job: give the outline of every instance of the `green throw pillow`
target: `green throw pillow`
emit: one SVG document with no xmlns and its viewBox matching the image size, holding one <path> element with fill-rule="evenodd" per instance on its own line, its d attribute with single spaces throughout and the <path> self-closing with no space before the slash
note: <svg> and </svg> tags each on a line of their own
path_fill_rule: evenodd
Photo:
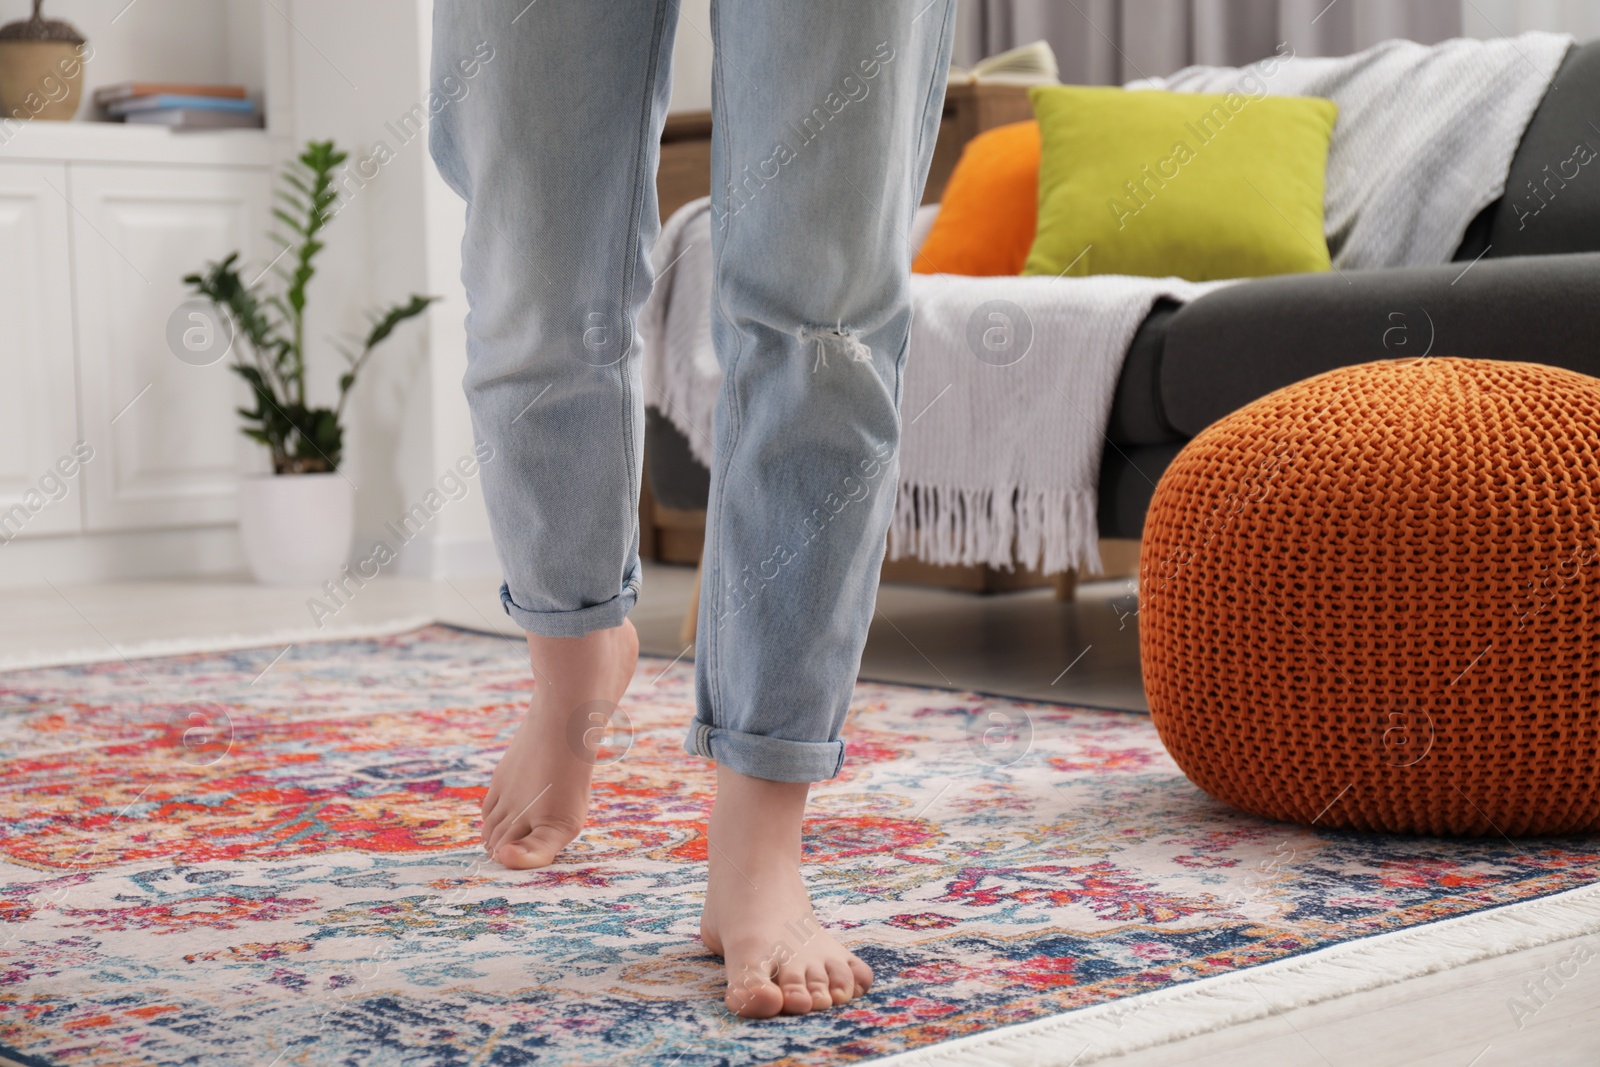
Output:
<svg viewBox="0 0 1600 1067">
<path fill-rule="evenodd" d="M 1022 273 L 1028 275 L 1122 274 L 1207 280 L 1329 270 L 1330 260 L 1323 231 L 1326 160 L 1337 108 L 1331 100 L 1241 93 L 1200 94 L 1098 87 L 1044 86 L 1029 90 L 1042 135 L 1037 232 Z"/>
</svg>

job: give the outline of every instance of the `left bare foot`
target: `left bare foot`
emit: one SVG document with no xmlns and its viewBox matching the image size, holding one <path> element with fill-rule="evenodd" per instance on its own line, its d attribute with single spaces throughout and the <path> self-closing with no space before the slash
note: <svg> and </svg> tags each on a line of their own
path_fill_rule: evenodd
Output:
<svg viewBox="0 0 1600 1067">
<path fill-rule="evenodd" d="M 724 958 L 727 978 L 726 1007 L 749 1019 L 803 1013 L 841 1005 L 868 990 L 874 978 L 870 967 L 839 944 L 818 924 L 800 873 L 801 822 L 809 784 L 756 780 L 719 766 L 717 792 L 709 827 L 708 886 L 700 933 L 708 949 Z"/>
<path fill-rule="evenodd" d="M 638 637 L 631 623 L 625 620 L 618 626 L 571 639 L 526 635 L 536 679 L 529 707 L 494 773 L 482 804 L 482 839 L 486 853 L 509 869 L 530 869 L 548 865 L 580 833 L 586 818 L 597 737 L 628 686 L 638 657 Z"/>
</svg>

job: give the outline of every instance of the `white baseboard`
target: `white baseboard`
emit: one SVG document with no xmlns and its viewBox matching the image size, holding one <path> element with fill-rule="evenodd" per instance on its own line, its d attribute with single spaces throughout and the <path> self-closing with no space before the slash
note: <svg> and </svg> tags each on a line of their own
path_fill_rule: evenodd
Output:
<svg viewBox="0 0 1600 1067">
<path fill-rule="evenodd" d="M 20 537 L 0 543 L 0 588 L 35 587 L 51 582 L 58 584 L 179 578 L 245 577 L 247 573 L 236 525 L 73 535 Z M 442 541 L 423 535 L 401 546 L 387 572 L 414 578 L 499 578 L 501 569 L 492 541 L 487 538 Z M 359 537 L 351 556 L 353 562 L 365 555 Z"/>
<path fill-rule="evenodd" d="M 428 573 L 418 577 L 445 578 L 493 578 L 497 580 L 503 572 L 494 545 L 489 538 L 434 541 L 431 545 L 431 550 L 425 557 L 430 568 Z"/>
<path fill-rule="evenodd" d="M 236 525 L 17 538 L 0 544 L 0 587 L 44 586 L 48 581 L 58 584 L 172 578 L 240 576 L 246 571 Z"/>
</svg>

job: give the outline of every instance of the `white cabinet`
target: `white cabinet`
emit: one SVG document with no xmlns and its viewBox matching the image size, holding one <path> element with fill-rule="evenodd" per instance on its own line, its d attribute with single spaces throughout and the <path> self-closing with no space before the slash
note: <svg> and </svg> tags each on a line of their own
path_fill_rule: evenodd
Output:
<svg viewBox="0 0 1600 1067">
<path fill-rule="evenodd" d="M 236 250 L 260 270 L 277 250 L 266 236 L 273 172 L 295 154 L 291 25 L 275 0 L 185 0 L 181 3 L 139 4 L 91 33 L 97 57 L 86 73 L 80 121 L 6 121 L 0 131 L 0 586 L 236 572 L 241 564 L 236 524 L 239 474 L 266 467 L 263 451 L 240 434 L 236 407 L 249 404 L 248 389 L 229 369 L 231 354 L 203 367 L 178 358 L 167 342 L 168 319 L 190 295 L 181 278 Z M 96 120 L 88 98 L 96 87 L 130 78 L 239 84 L 263 107 L 266 129 L 183 131 Z M 64 494 L 55 479 L 62 466 L 76 472 Z"/>
<path fill-rule="evenodd" d="M 246 389 L 227 368 L 231 357 L 203 367 L 179 360 L 168 343 L 168 321 L 191 295 L 181 278 L 237 250 L 248 281 L 266 265 L 259 252 L 266 239 L 268 177 L 257 168 L 129 166 L 74 163 L 69 168 L 72 219 L 73 289 L 76 298 L 83 433 L 97 455 L 84 469 L 87 530 L 104 531 L 235 522 L 238 472 L 254 453 L 239 431 L 235 408 L 248 399 Z"/>
<path fill-rule="evenodd" d="M 71 451 L 79 436 L 75 388 L 72 305 L 69 285 L 67 167 L 53 162 L 0 166 L 0 539 L 76 532 L 81 528 L 81 479 L 59 476 L 77 467 Z"/>
</svg>

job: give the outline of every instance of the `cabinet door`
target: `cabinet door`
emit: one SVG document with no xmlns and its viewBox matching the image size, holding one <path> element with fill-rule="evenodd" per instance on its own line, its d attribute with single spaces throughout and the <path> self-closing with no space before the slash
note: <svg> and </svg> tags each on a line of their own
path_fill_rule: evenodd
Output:
<svg viewBox="0 0 1600 1067">
<path fill-rule="evenodd" d="M 235 408 L 248 399 L 245 388 L 228 369 L 232 356 L 201 366 L 178 358 L 169 339 L 169 321 L 191 295 L 181 278 L 234 251 L 240 251 L 247 281 L 265 266 L 256 252 L 264 245 L 269 174 L 260 168 L 146 167 L 71 164 L 69 178 L 84 428 L 98 458 L 86 467 L 86 527 L 94 531 L 235 522 L 238 473 L 252 453 L 240 431 Z"/>
<path fill-rule="evenodd" d="M 73 446 L 78 436 L 71 312 L 66 169 L 61 164 L 0 162 L 0 542 L 15 536 L 69 533 L 82 529 L 82 478 L 60 478 L 61 470 L 74 471 Z"/>
</svg>

